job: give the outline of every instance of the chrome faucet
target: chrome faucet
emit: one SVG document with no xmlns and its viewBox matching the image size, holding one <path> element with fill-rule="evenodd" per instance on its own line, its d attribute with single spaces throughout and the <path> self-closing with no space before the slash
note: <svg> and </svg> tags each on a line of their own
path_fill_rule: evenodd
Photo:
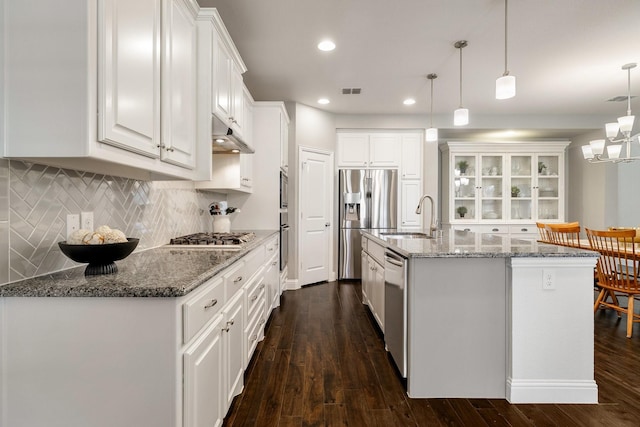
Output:
<svg viewBox="0 0 640 427">
<path fill-rule="evenodd" d="M 431 203 L 431 215 L 430 220 L 429 233 L 432 238 L 435 237 L 436 232 L 437 228 L 435 224 L 435 211 L 434 202 L 432 197 L 428 195 L 423 195 L 421 198 L 415 211 L 416 214 L 421 214 L 422 206 L 423 202 L 427 197 Z"/>
</svg>

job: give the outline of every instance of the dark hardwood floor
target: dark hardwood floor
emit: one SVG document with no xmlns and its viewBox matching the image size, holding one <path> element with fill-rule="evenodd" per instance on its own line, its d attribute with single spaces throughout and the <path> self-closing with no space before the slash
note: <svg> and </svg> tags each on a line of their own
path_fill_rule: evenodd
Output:
<svg viewBox="0 0 640 427">
<path fill-rule="evenodd" d="M 599 388 L 599 405 L 511 405 L 506 400 L 486 399 L 410 399 L 385 351 L 382 338 L 365 306 L 361 304 L 361 285 L 357 282 L 332 282 L 283 293 L 280 309 L 275 310 L 267 326 L 266 337 L 258 347 L 247 371 L 244 392 L 236 397 L 225 421 L 226 426 L 482 426 L 640 426 L 640 324 L 634 325 L 633 339 L 625 338 L 625 322 L 619 322 L 612 311 L 599 311 L 595 317 L 595 375 Z"/>
</svg>

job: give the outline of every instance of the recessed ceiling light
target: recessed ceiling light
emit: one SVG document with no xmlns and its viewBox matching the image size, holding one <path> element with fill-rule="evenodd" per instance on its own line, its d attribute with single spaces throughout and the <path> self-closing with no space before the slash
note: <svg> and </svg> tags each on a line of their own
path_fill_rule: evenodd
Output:
<svg viewBox="0 0 640 427">
<path fill-rule="evenodd" d="M 331 51 L 335 49 L 336 45 L 332 41 L 328 40 L 324 40 L 317 45 L 318 49 L 322 50 L 323 51 Z"/>
<path fill-rule="evenodd" d="M 215 138 L 215 142 L 220 143 L 220 144 L 225 142 L 225 140 L 221 138 L 217 138 L 216 140 Z"/>
<path fill-rule="evenodd" d="M 330 102 L 330 100 L 326 98 L 321 98 L 316 101 L 320 104 L 324 104 L 323 105 L 331 103 Z"/>
<path fill-rule="evenodd" d="M 232 151 L 232 153 L 240 153 L 240 150 L 236 149 L 234 149 L 230 151 Z"/>
<path fill-rule="evenodd" d="M 409 98 L 403 101 L 404 106 L 405 105 L 412 105 L 416 103 L 415 99 Z"/>
</svg>

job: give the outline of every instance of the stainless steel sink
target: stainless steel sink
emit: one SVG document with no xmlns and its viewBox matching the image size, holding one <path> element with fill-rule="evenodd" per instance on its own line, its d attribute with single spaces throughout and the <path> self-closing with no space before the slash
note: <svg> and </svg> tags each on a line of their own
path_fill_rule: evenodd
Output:
<svg viewBox="0 0 640 427">
<path fill-rule="evenodd" d="M 432 239 L 432 237 L 425 233 L 415 232 L 382 232 L 379 234 L 383 237 L 395 239 Z"/>
</svg>

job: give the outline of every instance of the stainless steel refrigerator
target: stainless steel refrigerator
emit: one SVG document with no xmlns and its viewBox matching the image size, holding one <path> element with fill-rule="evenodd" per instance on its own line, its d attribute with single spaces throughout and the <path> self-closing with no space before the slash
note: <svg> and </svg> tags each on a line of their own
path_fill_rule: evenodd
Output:
<svg viewBox="0 0 640 427">
<path fill-rule="evenodd" d="M 397 229 L 398 191 L 398 179 L 397 170 L 384 169 L 372 170 L 340 169 L 339 174 L 339 222 L 340 226 L 339 239 L 339 262 L 338 275 L 339 279 L 356 279 L 361 278 L 361 229 Z"/>
</svg>

